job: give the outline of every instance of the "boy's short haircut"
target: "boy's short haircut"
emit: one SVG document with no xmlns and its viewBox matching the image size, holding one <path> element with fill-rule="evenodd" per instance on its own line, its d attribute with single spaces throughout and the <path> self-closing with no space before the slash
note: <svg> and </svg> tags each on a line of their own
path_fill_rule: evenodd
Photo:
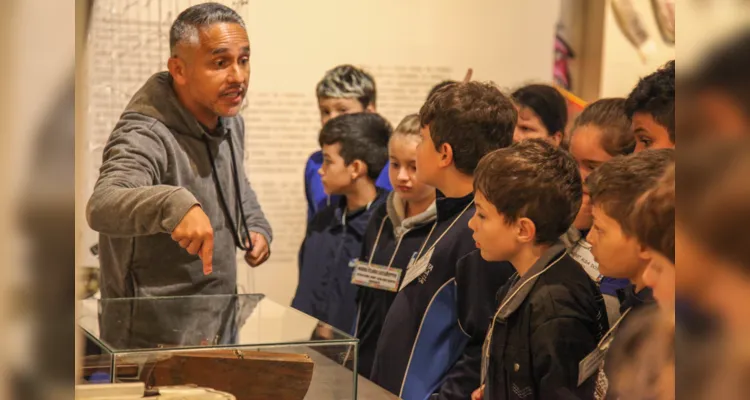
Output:
<svg viewBox="0 0 750 400">
<path fill-rule="evenodd" d="M 548 135 L 553 135 L 558 132 L 564 133 L 567 125 L 568 117 L 567 101 L 557 89 L 551 86 L 542 84 L 530 84 L 522 87 L 514 91 L 511 96 L 514 101 L 521 107 L 525 107 L 533 111 L 540 119 L 548 131 Z"/>
<path fill-rule="evenodd" d="M 605 213 L 619 223 L 624 233 L 630 236 L 635 236 L 635 231 L 631 218 L 637 199 L 654 186 L 670 164 L 674 162 L 674 149 L 659 149 L 657 150 L 648 150 L 631 155 L 614 157 L 595 169 L 587 178 L 585 182 L 588 188 L 592 205 L 601 207 Z"/>
<path fill-rule="evenodd" d="M 412 136 L 420 136 L 420 119 L 418 114 L 410 114 L 403 118 L 393 132 L 394 136 L 397 134 L 401 135 Z"/>
<path fill-rule="evenodd" d="M 477 168 L 474 184 L 475 190 L 483 194 L 510 223 L 522 217 L 530 218 L 536 226 L 536 242 L 540 244 L 553 244 L 570 228 L 580 207 L 582 199 L 582 181 L 576 162 L 568 153 L 540 139 L 531 139 L 515 143 L 507 148 L 493 151 L 482 159 Z"/>
<path fill-rule="evenodd" d="M 457 83 L 457 81 L 451 80 L 444 80 L 432 87 L 428 94 L 427 98 L 429 101 L 429 98 L 433 96 L 436 92 L 449 85 L 451 85 Z"/>
<path fill-rule="evenodd" d="M 655 72 L 641 79 L 629 95 L 626 102 L 626 115 L 632 120 L 634 113 L 645 113 L 651 115 L 657 123 L 665 127 L 668 131 L 670 139 L 675 144 L 675 61 L 671 60 Z"/>
<path fill-rule="evenodd" d="M 637 200 L 634 212 L 631 217 L 631 223 L 635 230 L 636 236 L 641 243 L 660 253 L 675 263 L 675 166 L 673 162 L 667 169 L 664 175 L 657 181 L 656 185 L 649 190 Z"/>
<path fill-rule="evenodd" d="M 680 180 L 676 185 L 677 196 L 680 200 L 680 207 L 675 210 L 678 225 L 715 255 L 732 262 L 750 274 L 750 236 L 746 233 L 750 222 L 750 186 L 747 182 L 750 175 L 750 140 L 746 137 L 739 139 L 713 138 L 709 140 L 686 144 L 680 150 L 678 155 L 680 172 L 675 178 Z"/>
<path fill-rule="evenodd" d="M 341 147 L 340 154 L 347 166 L 356 160 L 360 160 L 366 164 L 368 169 L 368 177 L 375 182 L 388 161 L 388 143 L 392 130 L 391 125 L 377 113 L 356 113 L 354 114 L 345 114 L 329 120 L 323 127 L 319 136 L 319 142 L 320 146 L 339 143 Z"/>
<path fill-rule="evenodd" d="M 361 103 L 363 108 L 367 108 L 370 105 L 376 106 L 376 86 L 373 77 L 368 73 L 363 70 L 351 65 L 340 65 L 328 71 L 322 79 L 317 85 L 316 90 L 317 98 L 355 98 Z"/>
<path fill-rule="evenodd" d="M 612 156 L 631 154 L 635 149 L 636 141 L 631 127 L 631 123 L 625 111 L 625 104 L 626 100 L 622 98 L 604 98 L 596 101 L 588 105 L 577 117 L 571 130 L 572 134 L 575 134 L 575 130 L 581 127 L 591 125 L 595 126 L 602 130 L 602 146 L 607 153 Z"/>
<path fill-rule="evenodd" d="M 430 134 L 437 151 L 443 143 L 450 145 L 453 152 L 453 160 L 456 167 L 463 174 L 472 175 L 481 158 L 488 153 L 497 149 L 507 147 L 511 144 L 518 113 L 510 99 L 490 83 L 472 82 L 450 84 L 440 89 L 428 99 L 419 112 L 421 128 L 429 125 Z"/>
</svg>

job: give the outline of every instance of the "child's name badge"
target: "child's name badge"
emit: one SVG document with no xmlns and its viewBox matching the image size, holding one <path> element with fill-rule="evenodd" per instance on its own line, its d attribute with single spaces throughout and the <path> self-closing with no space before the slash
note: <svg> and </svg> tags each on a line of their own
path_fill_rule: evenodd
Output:
<svg viewBox="0 0 750 400">
<path fill-rule="evenodd" d="M 610 339 L 604 346 L 598 346 L 588 355 L 584 359 L 580 361 L 579 366 L 578 382 L 577 385 L 580 386 L 590 377 L 595 373 L 601 369 L 611 341 Z"/>
<path fill-rule="evenodd" d="M 408 265 L 404 279 L 401 284 L 399 291 L 404 289 L 408 284 L 426 272 L 430 265 L 430 260 L 434 251 L 434 247 L 426 253 L 420 257 L 421 258 L 416 259 L 416 253 Z"/>
<path fill-rule="evenodd" d="M 394 292 L 398 291 L 402 270 L 375 264 L 369 264 L 359 260 L 355 259 L 350 261 L 350 266 L 353 270 L 351 283 L 355 285 Z"/>
<path fill-rule="evenodd" d="M 601 279 L 601 275 L 599 271 L 599 267 L 591 251 L 591 245 L 587 242 L 581 239 L 574 247 L 571 252 L 571 257 L 581 265 L 594 282 L 599 282 Z"/>
</svg>

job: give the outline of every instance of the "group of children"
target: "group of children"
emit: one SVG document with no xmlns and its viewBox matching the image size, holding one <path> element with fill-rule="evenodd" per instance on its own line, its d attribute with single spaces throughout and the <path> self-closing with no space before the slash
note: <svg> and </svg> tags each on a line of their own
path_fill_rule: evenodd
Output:
<svg viewBox="0 0 750 400">
<path fill-rule="evenodd" d="M 443 82 L 431 92 L 418 114 L 406 116 L 394 130 L 376 111 L 374 79 L 353 66 L 339 66 L 328 72 L 316 88 L 323 126 L 319 136 L 320 151 L 309 159 L 304 178 L 310 217 L 300 256 L 299 283 L 292 306 L 359 339 L 358 372 L 403 399 L 587 399 L 614 398 L 632 389 L 629 374 L 642 371 L 638 363 L 620 362 L 633 335 L 620 335 L 641 325 L 628 321 L 654 308 L 654 291 L 660 304 L 674 308 L 664 270 L 674 266 L 674 61 L 639 82 L 628 99 L 603 99 L 589 105 L 577 118 L 567 135 L 567 103 L 557 90 L 547 85 L 528 85 L 507 96 L 493 85 L 475 82 Z M 657 389 L 658 371 L 639 390 Z M 315 337 L 331 335 L 321 326 Z"/>
</svg>

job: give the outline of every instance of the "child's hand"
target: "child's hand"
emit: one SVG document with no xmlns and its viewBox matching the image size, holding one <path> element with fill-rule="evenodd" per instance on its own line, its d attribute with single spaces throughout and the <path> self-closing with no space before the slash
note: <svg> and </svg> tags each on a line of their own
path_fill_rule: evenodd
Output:
<svg viewBox="0 0 750 400">
<path fill-rule="evenodd" d="M 333 328 L 327 325 L 319 324 L 318 325 L 315 332 L 317 337 L 324 339 L 331 340 L 334 338 Z"/>
<path fill-rule="evenodd" d="M 476 390 L 472 393 L 471 400 L 483 400 L 485 385 L 483 385 L 478 389 Z"/>
</svg>

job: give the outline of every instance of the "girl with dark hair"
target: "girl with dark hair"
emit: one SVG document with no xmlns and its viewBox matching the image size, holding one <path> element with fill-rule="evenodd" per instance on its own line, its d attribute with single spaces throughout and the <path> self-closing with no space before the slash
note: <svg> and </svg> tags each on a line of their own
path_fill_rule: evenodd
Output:
<svg viewBox="0 0 750 400">
<path fill-rule="evenodd" d="M 532 84 L 517 89 L 511 96 L 516 104 L 519 115 L 513 138 L 514 142 L 532 138 L 541 138 L 558 147 L 562 141 L 567 121 L 568 113 L 566 100 L 560 92 L 552 86 L 540 84 Z"/>
</svg>

